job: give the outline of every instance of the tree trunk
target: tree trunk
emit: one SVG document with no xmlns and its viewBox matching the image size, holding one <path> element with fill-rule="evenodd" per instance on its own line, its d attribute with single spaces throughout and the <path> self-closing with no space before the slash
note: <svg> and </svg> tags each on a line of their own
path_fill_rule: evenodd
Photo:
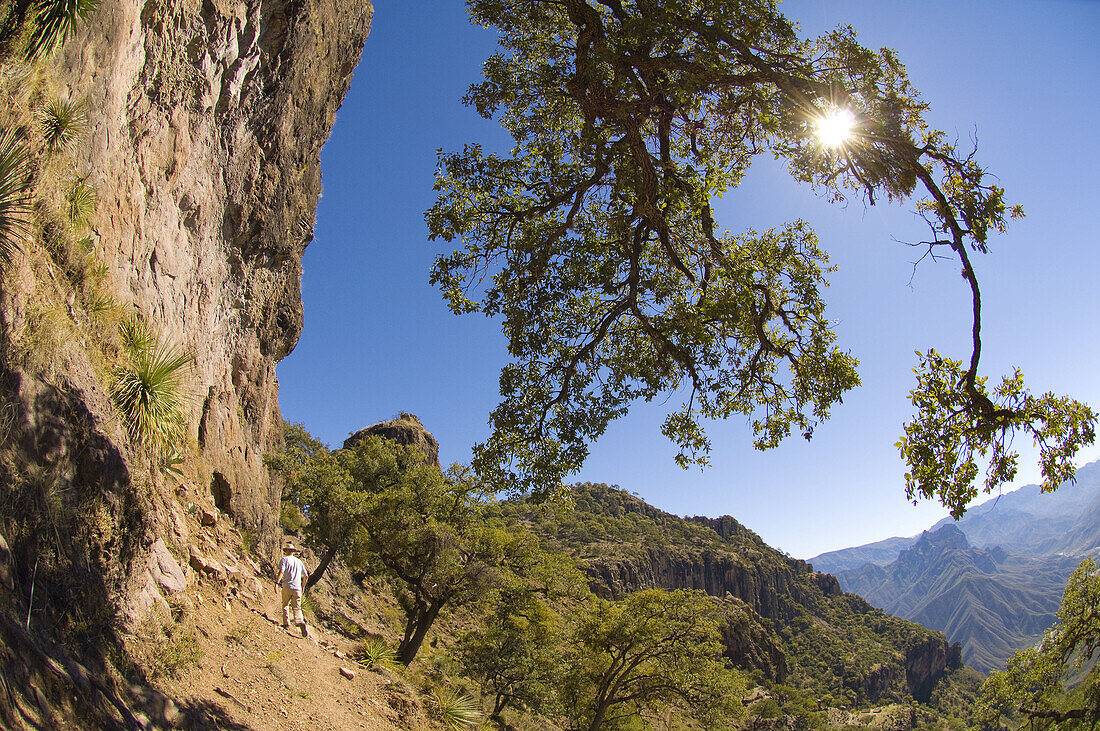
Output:
<svg viewBox="0 0 1100 731">
<path fill-rule="evenodd" d="M 507 702 L 507 697 L 498 694 L 496 697 L 494 707 L 487 719 L 495 723 L 500 731 L 506 731 L 509 727 L 507 723 L 502 719 L 501 714 Z"/>
<path fill-rule="evenodd" d="M 411 635 L 407 628 L 405 637 L 401 642 L 397 651 L 397 659 L 406 666 L 410 665 L 418 652 L 428 631 L 433 623 L 442 605 L 429 605 L 425 611 L 415 618 L 415 622 L 409 622 L 415 626 Z"/>
<path fill-rule="evenodd" d="M 604 721 L 609 705 L 608 701 L 600 701 L 598 704 L 591 723 L 588 727 L 588 731 L 598 731 L 603 725 Z"/>
<path fill-rule="evenodd" d="M 321 559 L 317 567 L 309 576 L 304 588 L 307 591 L 313 587 L 320 579 L 337 553 L 337 543 L 333 543 Z"/>
</svg>

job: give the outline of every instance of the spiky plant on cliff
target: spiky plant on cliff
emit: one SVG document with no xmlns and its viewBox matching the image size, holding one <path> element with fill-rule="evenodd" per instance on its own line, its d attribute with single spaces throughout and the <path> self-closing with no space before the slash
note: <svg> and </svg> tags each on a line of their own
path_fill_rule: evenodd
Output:
<svg viewBox="0 0 1100 731">
<path fill-rule="evenodd" d="M 8 130 L 0 134 L 0 265 L 9 263 L 13 254 L 19 247 L 19 243 L 29 231 L 29 215 L 31 200 L 28 191 L 28 183 L 30 172 L 30 159 L 28 151 L 19 133 L 13 130 Z"/>
<path fill-rule="evenodd" d="M 58 98 L 41 105 L 36 111 L 35 115 L 46 146 L 52 152 L 59 150 L 71 152 L 87 130 L 88 126 L 87 112 L 83 104 L 70 100 Z"/>
<path fill-rule="evenodd" d="M 39 0 L 33 5 L 32 14 L 34 28 L 24 56 L 29 60 L 37 59 L 46 56 L 64 41 L 73 30 L 77 19 L 86 20 L 88 15 L 98 7 L 99 0 Z"/>
<path fill-rule="evenodd" d="M 455 692 L 443 686 L 430 692 L 440 719 L 446 728 L 454 730 L 478 727 L 482 719 L 483 715 L 475 699 L 463 692 Z"/>
<path fill-rule="evenodd" d="M 65 215 L 75 230 L 82 230 L 87 227 L 98 203 L 98 196 L 93 186 L 87 182 L 87 176 L 75 178 L 65 197 Z"/>
<path fill-rule="evenodd" d="M 156 338 L 144 323 L 133 318 L 122 325 L 122 339 L 129 361 L 115 369 L 112 396 L 133 439 L 139 444 L 168 452 L 178 448 L 182 441 L 186 425 L 185 411 L 189 398 L 186 388 L 186 373 L 194 355 Z"/>
</svg>

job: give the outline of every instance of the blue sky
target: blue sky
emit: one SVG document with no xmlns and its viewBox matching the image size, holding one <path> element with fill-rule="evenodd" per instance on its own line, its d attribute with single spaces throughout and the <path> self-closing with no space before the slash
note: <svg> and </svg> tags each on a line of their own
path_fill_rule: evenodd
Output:
<svg viewBox="0 0 1100 731">
<path fill-rule="evenodd" d="M 460 0 L 375 0 L 375 21 L 347 99 L 322 155 L 324 187 L 313 241 L 304 259 L 305 330 L 295 351 L 278 366 L 282 413 L 334 447 L 359 428 L 405 411 L 416 413 L 440 441 L 443 461 L 468 461 L 470 447 L 487 436 L 487 414 L 498 402 L 497 377 L 506 355 L 498 324 L 479 316 L 453 317 L 427 279 L 430 265 L 442 248 L 427 239 L 422 213 L 432 204 L 436 149 L 455 150 L 467 141 L 505 147 L 509 141 L 499 127 L 461 106 L 460 98 L 496 45 L 490 31 L 470 25 Z M 896 48 L 930 108 L 929 121 L 964 143 L 977 134 L 980 159 L 1029 215 L 991 243 L 991 253 L 976 260 L 984 301 L 983 371 L 994 380 L 1018 365 L 1034 391 L 1067 393 L 1100 408 L 1096 327 L 1098 263 L 1097 240 L 1100 92 L 1100 2 L 1077 0 L 893 0 L 792 0 L 780 6 L 811 35 L 843 23 L 855 25 L 865 46 Z M 802 218 L 811 221 L 838 268 L 827 296 L 842 344 L 860 358 L 863 388 L 850 394 L 808 444 L 797 437 L 771 452 L 755 452 L 746 420 L 737 418 L 709 427 L 714 445 L 710 469 L 683 471 L 673 464 L 674 449 L 657 431 L 666 413 L 681 401 L 643 405 L 608 430 L 577 479 L 617 484 L 676 514 L 733 515 L 774 546 L 799 557 L 891 536 L 914 534 L 946 514 L 934 504 L 911 505 L 903 498 L 903 466 L 894 445 L 911 410 L 908 399 L 916 350 L 935 348 L 957 358 L 967 358 L 968 294 L 955 263 L 912 265 L 918 253 L 897 241 L 916 240 L 924 232 L 907 205 L 831 205 L 789 179 L 781 165 L 762 158 L 741 186 L 722 200 L 719 223 L 735 231 Z M 1019 484 L 1038 481 L 1034 460 L 1026 460 Z"/>
</svg>

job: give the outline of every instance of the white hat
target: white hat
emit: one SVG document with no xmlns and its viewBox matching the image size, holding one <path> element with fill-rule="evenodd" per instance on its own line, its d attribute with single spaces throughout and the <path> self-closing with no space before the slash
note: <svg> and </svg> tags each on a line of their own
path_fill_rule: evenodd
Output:
<svg viewBox="0 0 1100 731">
<path fill-rule="evenodd" d="M 298 550 L 292 542 L 289 542 L 284 548 L 284 552 L 289 553 L 297 552 Z"/>
</svg>

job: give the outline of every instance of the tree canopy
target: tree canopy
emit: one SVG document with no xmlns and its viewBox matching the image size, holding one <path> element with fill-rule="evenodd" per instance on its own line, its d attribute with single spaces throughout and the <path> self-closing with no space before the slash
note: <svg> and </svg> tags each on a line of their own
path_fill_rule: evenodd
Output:
<svg viewBox="0 0 1100 731">
<path fill-rule="evenodd" d="M 321 550 L 320 564 L 311 574 L 306 590 L 315 585 L 337 554 L 356 570 L 369 570 L 387 578 L 405 615 L 404 633 L 397 650 L 397 659 L 408 666 L 414 659 L 440 611 L 480 598 L 505 574 L 530 562 L 534 550 L 526 533 L 482 521 L 486 495 L 467 469 L 456 465 L 445 474 L 420 448 L 373 435 L 333 453 L 298 424 L 285 427 L 285 451 L 268 457 L 266 463 L 284 479 L 283 501 L 304 515 L 303 531 L 309 544 Z"/>
<path fill-rule="evenodd" d="M 630 721 L 659 710 L 677 709 L 707 725 L 743 715 L 740 699 L 746 690 L 744 676 L 726 666 L 721 658 L 716 606 L 702 591 L 645 589 L 631 593 L 617 603 L 594 598 L 586 612 L 579 612 L 570 637 L 565 662 L 572 670 L 564 680 L 561 703 L 574 729 L 629 728 Z"/>
<path fill-rule="evenodd" d="M 830 268 L 827 253 L 806 221 L 735 234 L 715 218 L 713 201 L 739 186 L 754 157 L 768 151 L 787 161 L 792 175 L 838 201 L 860 196 L 868 202 L 911 199 L 928 225 L 928 237 L 916 243 L 931 258 L 954 256 L 971 295 L 971 353 L 959 362 L 930 351 L 920 357 L 912 397 L 915 413 L 898 445 L 908 464 L 907 494 L 938 499 L 960 516 L 975 495 L 974 481 L 986 457 L 986 490 L 1014 478 L 1017 458 L 1010 440 L 1019 431 L 1037 440 L 1045 488 L 1072 478 L 1074 453 L 1094 440 L 1095 412 L 1070 398 L 1029 394 L 1018 371 L 991 390 L 981 374 L 981 296 L 972 256 L 989 251 L 989 237 L 1021 214 L 978 161 L 924 121 L 925 106 L 893 51 L 864 49 L 849 26 L 806 41 L 769 0 L 469 0 L 472 19 L 499 32 L 501 50 L 484 64 L 484 81 L 471 87 L 464 100 L 484 117 L 499 120 L 516 141 L 509 155 L 494 154 L 475 144 L 439 157 L 436 204 L 426 213 L 430 236 L 462 245 L 437 259 L 431 275 L 456 313 L 480 312 L 501 318 L 511 358 L 500 376 L 502 402 L 491 414 L 492 435 L 475 449 L 474 467 L 499 489 L 546 492 L 582 465 L 591 443 L 634 402 L 681 390 L 687 397 L 661 429 L 679 448 L 677 462 L 706 464 L 710 447 L 703 422 L 743 413 L 751 418 L 757 448 L 771 448 L 795 431 L 807 437 L 858 382 L 856 357 L 838 347 L 822 294 Z M 851 126 L 826 142 L 816 131 L 839 114 Z"/>
</svg>

